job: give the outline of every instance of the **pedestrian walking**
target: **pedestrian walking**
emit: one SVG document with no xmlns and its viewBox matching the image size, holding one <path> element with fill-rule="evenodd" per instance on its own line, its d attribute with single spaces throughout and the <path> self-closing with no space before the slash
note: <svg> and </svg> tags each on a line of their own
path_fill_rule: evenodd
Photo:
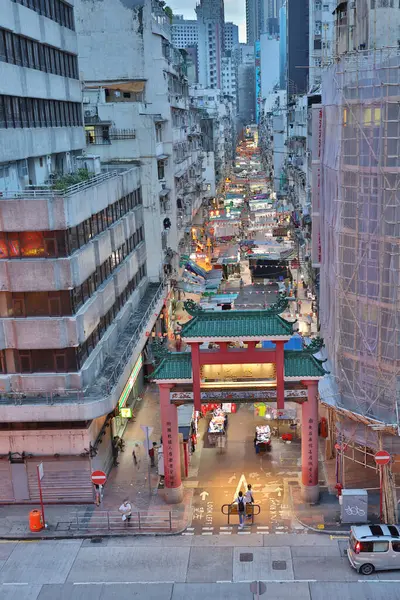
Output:
<svg viewBox="0 0 400 600">
<path fill-rule="evenodd" d="M 243 491 L 239 491 L 237 500 L 236 501 L 238 509 L 239 523 L 239 527 L 241 530 L 244 526 L 245 511 L 246 501 L 243 495 Z"/>
<path fill-rule="evenodd" d="M 150 448 L 148 452 L 150 457 L 151 464 L 151 468 L 155 466 L 155 451 L 157 446 L 156 442 L 153 442 L 153 444 L 151 448 Z"/>
<path fill-rule="evenodd" d="M 129 523 L 131 519 L 132 513 L 132 506 L 129 500 L 126 498 L 123 502 L 121 506 L 119 507 L 119 511 L 122 515 L 122 521 L 125 522 Z"/>
<path fill-rule="evenodd" d="M 251 507 L 254 503 L 254 500 L 252 492 L 252 488 L 251 484 L 248 484 L 246 493 L 245 494 L 244 499 L 245 497 L 246 506 L 247 508 L 247 504 L 251 505 Z M 246 509 L 247 518 L 250 519 L 252 518 L 252 514 L 253 510 L 248 514 Z"/>
<path fill-rule="evenodd" d="M 95 484 L 95 500 L 96 506 L 100 506 L 102 499 L 103 493 L 102 495 L 102 490 L 103 486 L 98 484 Z"/>
</svg>

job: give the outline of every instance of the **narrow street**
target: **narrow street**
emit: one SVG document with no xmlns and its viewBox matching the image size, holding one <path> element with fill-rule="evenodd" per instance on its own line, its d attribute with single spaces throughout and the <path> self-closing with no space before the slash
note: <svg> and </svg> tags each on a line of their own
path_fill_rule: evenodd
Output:
<svg viewBox="0 0 400 600">
<path fill-rule="evenodd" d="M 245 490 L 248 484 L 252 485 L 255 504 L 260 506 L 260 514 L 254 518 L 254 524 L 247 523 L 241 534 L 259 531 L 282 532 L 297 529 L 290 515 L 288 488 L 290 481 L 296 484 L 300 470 L 300 443 L 285 444 L 278 438 L 273 438 L 272 451 L 256 455 L 253 442 L 255 426 L 265 423 L 265 419 L 255 418 L 253 404 L 240 404 L 237 413 L 228 415 L 227 439 L 225 448 L 211 447 L 208 442 L 207 425 L 209 418 L 203 419 L 200 423 L 200 443 L 193 459 L 194 466 L 190 468 L 189 477 L 184 486 L 194 488 L 192 527 L 187 530 L 199 534 L 208 535 L 220 532 L 237 533 L 238 515 L 231 516 L 229 526 L 227 516 L 222 514 L 221 509 L 236 500 L 239 490 Z"/>
</svg>

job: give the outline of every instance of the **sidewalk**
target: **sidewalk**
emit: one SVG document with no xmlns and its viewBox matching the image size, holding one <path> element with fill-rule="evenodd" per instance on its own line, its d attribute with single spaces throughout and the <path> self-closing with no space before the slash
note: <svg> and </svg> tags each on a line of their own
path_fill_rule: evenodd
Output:
<svg viewBox="0 0 400 600">
<path fill-rule="evenodd" d="M 186 528 L 190 521 L 193 489 L 184 490 L 184 499 L 182 503 L 173 506 L 165 504 L 159 485 L 159 478 L 156 467 L 150 469 L 150 485 L 149 485 L 147 452 L 143 446 L 144 434 L 140 426 L 145 425 L 153 427 L 151 441 L 159 443 L 161 434 L 161 424 L 159 410 L 158 394 L 155 386 L 149 385 L 146 390 L 143 399 L 135 412 L 136 420 L 128 425 L 124 435 L 125 451 L 119 455 L 119 465 L 113 468 L 104 489 L 104 495 L 100 508 L 93 505 L 47 505 L 44 498 L 47 529 L 37 533 L 29 531 L 29 511 L 35 508 L 39 509 L 39 505 L 8 505 L 0 506 L 0 539 L 28 539 L 78 537 L 93 537 L 94 533 L 98 535 L 129 535 L 178 533 Z M 125 498 L 129 498 L 133 509 L 132 528 L 120 528 L 117 510 Z M 88 525 L 88 532 L 84 528 L 77 531 L 77 512 L 80 522 Z M 138 460 L 138 466 L 134 464 L 132 453 L 134 446 Z M 141 516 L 141 531 L 137 525 L 137 511 Z M 111 518 L 111 530 L 107 529 Z M 169 531 L 169 520 L 172 526 Z M 104 522 L 105 528 L 100 526 Z"/>
<path fill-rule="evenodd" d="M 289 489 L 291 506 L 293 514 L 298 522 L 305 527 L 312 530 L 330 534 L 346 534 L 350 531 L 351 524 L 342 524 L 340 520 L 340 506 L 337 496 L 325 489 L 321 489 L 319 504 L 313 505 L 305 504 L 301 496 L 301 490 L 299 486 L 291 486 Z M 379 493 L 373 492 L 368 492 L 368 521 L 372 523 L 379 523 Z"/>
</svg>

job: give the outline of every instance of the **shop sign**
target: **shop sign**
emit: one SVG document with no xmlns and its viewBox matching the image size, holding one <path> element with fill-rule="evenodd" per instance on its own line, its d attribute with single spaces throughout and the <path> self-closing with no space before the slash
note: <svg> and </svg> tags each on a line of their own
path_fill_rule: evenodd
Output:
<svg viewBox="0 0 400 600">
<path fill-rule="evenodd" d="M 275 389 L 269 389 L 265 390 L 243 390 L 239 391 L 233 390 L 213 390 L 201 391 L 201 401 L 218 400 L 222 401 L 225 400 L 237 400 L 235 401 L 258 399 L 263 400 L 272 399 L 276 399 L 277 393 Z M 189 392 L 170 392 L 170 401 L 174 402 L 179 401 L 188 401 L 192 402 L 194 397 L 193 392 L 187 391 Z M 307 389 L 295 389 L 291 390 L 285 389 L 285 398 L 307 398 Z"/>
<path fill-rule="evenodd" d="M 132 417 L 132 408 L 128 407 L 124 407 L 126 408 L 120 408 L 120 415 L 122 418 L 126 418 L 128 419 Z"/>
<path fill-rule="evenodd" d="M 285 237 L 287 234 L 287 229 L 285 228 L 274 228 L 273 231 L 273 236 L 276 237 Z"/>
<path fill-rule="evenodd" d="M 135 383 L 139 374 L 143 364 L 143 360 L 142 355 L 140 355 L 134 366 L 123 391 L 120 397 L 118 402 L 118 406 L 120 409 L 124 406 Z"/>
</svg>

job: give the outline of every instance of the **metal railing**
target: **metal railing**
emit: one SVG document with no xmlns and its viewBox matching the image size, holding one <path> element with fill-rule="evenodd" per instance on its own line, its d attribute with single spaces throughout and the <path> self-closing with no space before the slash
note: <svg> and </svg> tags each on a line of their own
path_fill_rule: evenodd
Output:
<svg viewBox="0 0 400 600">
<path fill-rule="evenodd" d="M 120 376 L 135 348 L 139 343 L 140 337 L 146 328 L 149 319 L 157 304 L 163 296 L 166 285 L 166 281 L 162 281 L 160 285 L 145 313 L 135 330 L 120 359 L 107 382 L 107 387 L 109 392 L 115 386 Z"/>
<path fill-rule="evenodd" d="M 179 514 L 171 511 L 162 510 L 158 511 L 134 511 L 129 519 L 122 520 L 122 515 L 117 511 L 100 511 L 94 510 L 71 513 L 67 518 L 56 521 L 54 526 L 57 532 L 84 532 L 88 533 L 111 532 L 132 533 L 143 532 L 171 532 L 178 529 L 180 521 Z"/>
<path fill-rule="evenodd" d="M 69 196 L 90 188 L 112 178 L 118 177 L 119 173 L 115 170 L 101 173 L 81 182 L 68 187 L 63 190 L 56 190 L 49 187 L 41 189 L 28 189 L 13 191 L 6 191 L 0 192 L 0 199 L 21 199 L 62 197 Z"/>
<path fill-rule="evenodd" d="M 245 511 L 244 515 L 247 517 L 251 517 L 251 523 L 254 524 L 254 517 L 260 514 L 261 509 L 260 505 L 254 504 L 245 504 Z M 230 515 L 239 515 L 238 509 L 238 505 L 235 503 L 231 504 L 224 504 L 221 508 L 221 513 L 228 516 L 227 522 L 229 526 L 230 523 Z"/>
</svg>

